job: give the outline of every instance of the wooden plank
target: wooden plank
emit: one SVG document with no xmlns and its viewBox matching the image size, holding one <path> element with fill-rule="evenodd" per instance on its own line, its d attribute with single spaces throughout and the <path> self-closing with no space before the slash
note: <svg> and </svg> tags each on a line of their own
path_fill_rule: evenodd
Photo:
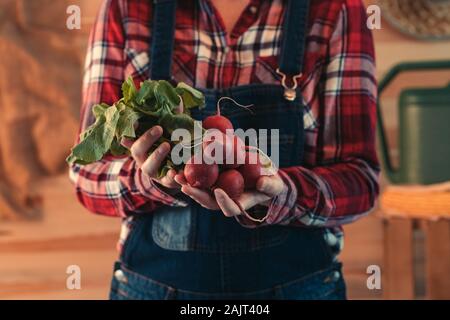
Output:
<svg viewBox="0 0 450 320">
<path fill-rule="evenodd" d="M 425 233 L 426 251 L 425 267 L 426 273 L 426 296 L 430 299 L 450 299 L 450 221 L 446 220 L 441 220 L 436 222 L 427 221 L 426 225 L 424 229 Z"/>
<path fill-rule="evenodd" d="M 4 243 L 0 241 L 0 253 L 10 253 L 19 252 L 23 254 L 28 253 L 55 251 L 86 251 L 86 252 L 94 250 L 114 250 L 114 249 L 119 238 L 118 232 L 111 232 L 102 234 L 82 235 L 73 236 L 62 238 L 56 238 L 40 239 L 36 241 L 13 241 Z"/>
<path fill-rule="evenodd" d="M 104 250 L 75 251 L 71 250 L 63 251 L 15 252 L 5 253 L 0 250 L 0 300 L 11 299 L 107 299 L 114 262 L 117 258 L 117 252 L 112 248 Z M 81 270 L 81 290 L 69 290 L 66 286 L 66 282 L 69 275 L 66 271 L 69 265 L 78 265 Z M 96 243 L 92 243 L 93 248 Z"/>
<path fill-rule="evenodd" d="M 394 218 L 384 219 L 384 268 L 382 269 L 383 281 L 383 288 L 384 298 L 389 299 L 414 299 L 414 287 L 413 264 L 413 223 L 411 219 Z"/>
</svg>

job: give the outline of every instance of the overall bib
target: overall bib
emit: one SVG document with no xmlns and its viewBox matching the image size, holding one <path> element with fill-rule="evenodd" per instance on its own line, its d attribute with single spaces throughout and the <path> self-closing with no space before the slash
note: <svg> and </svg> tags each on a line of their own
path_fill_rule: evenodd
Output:
<svg viewBox="0 0 450 320">
<path fill-rule="evenodd" d="M 115 265 L 110 298 L 117 299 L 339 299 L 345 298 L 345 286 L 342 276 L 340 264 L 334 261 L 333 255 L 324 238 L 324 230 L 317 228 L 306 228 L 283 226 L 268 226 L 251 229 L 243 227 L 233 218 L 226 218 L 222 212 L 207 210 L 191 200 L 187 208 L 163 207 L 154 212 L 134 217 L 131 223 L 131 231 L 123 247 L 120 259 Z M 297 98 L 291 101 L 285 98 L 285 88 L 281 85 L 254 84 L 228 88 L 219 90 L 211 89 L 202 90 L 206 98 L 206 108 L 192 110 L 192 116 L 199 120 L 215 113 L 218 99 L 225 96 L 245 105 L 253 104 L 252 113 L 223 102 L 222 114 L 231 120 L 235 129 L 279 129 L 279 163 L 281 168 L 302 165 L 304 142 L 303 108 L 301 94 L 297 89 Z M 171 64 L 174 40 L 176 0 L 154 1 L 151 56 L 151 79 L 171 79 Z M 309 1 L 290 0 L 286 11 L 281 52 L 279 59 L 279 70 L 285 74 L 296 75 L 302 71 Z"/>
</svg>

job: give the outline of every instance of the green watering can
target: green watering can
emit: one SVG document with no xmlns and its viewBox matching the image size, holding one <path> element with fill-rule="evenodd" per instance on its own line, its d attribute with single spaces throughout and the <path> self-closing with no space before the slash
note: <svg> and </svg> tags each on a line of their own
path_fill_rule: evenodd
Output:
<svg viewBox="0 0 450 320">
<path fill-rule="evenodd" d="M 379 102 L 377 110 L 378 120 L 378 128 L 381 151 L 381 157 L 387 177 L 393 184 L 429 184 L 450 181 L 450 83 L 447 87 L 437 88 L 412 88 L 402 91 L 399 100 L 399 143 L 400 159 L 398 168 L 393 167 L 390 156 Z M 431 61 L 426 62 L 402 63 L 395 66 L 379 83 L 379 101 L 382 93 L 398 74 L 406 71 L 437 70 L 450 69 L 450 61 Z"/>
</svg>

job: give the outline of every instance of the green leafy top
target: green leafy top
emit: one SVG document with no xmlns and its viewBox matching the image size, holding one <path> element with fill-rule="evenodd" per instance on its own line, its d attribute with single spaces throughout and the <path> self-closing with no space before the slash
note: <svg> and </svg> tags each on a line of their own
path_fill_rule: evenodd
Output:
<svg viewBox="0 0 450 320">
<path fill-rule="evenodd" d="M 122 85 L 122 98 L 111 106 L 103 103 L 93 106 L 92 111 L 95 117 L 95 122 L 80 135 L 80 142 L 72 148 L 71 153 L 66 160 L 70 164 L 89 164 L 100 160 L 108 153 L 119 156 L 128 154 L 128 150 L 120 144 L 122 138 L 136 138 L 151 127 L 158 124 L 163 128 L 164 134 L 155 148 L 163 141 L 167 141 L 173 131 L 178 128 L 184 128 L 190 131 L 194 130 L 194 120 L 190 116 L 190 109 L 197 107 L 202 108 L 205 101 L 202 93 L 186 84 L 181 82 L 174 88 L 169 82 L 162 80 L 147 80 L 141 83 L 139 90 L 135 87 L 133 79 L 129 77 Z M 159 175 L 164 175 L 172 165 L 168 158 Z M 181 101 L 183 105 L 182 113 L 178 113 Z M 139 122 L 139 128 L 135 129 L 135 122 Z"/>
</svg>

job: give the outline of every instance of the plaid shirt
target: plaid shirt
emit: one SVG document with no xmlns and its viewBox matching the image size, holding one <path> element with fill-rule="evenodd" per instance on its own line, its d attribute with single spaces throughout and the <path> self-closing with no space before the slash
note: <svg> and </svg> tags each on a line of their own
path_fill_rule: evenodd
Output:
<svg viewBox="0 0 450 320">
<path fill-rule="evenodd" d="M 366 14 L 361 0 L 315 0 L 311 2 L 304 72 L 301 82 L 302 96 L 306 105 L 305 116 L 305 166 L 280 169 L 280 174 L 286 184 L 284 192 L 272 201 L 264 224 L 274 224 L 325 227 L 328 242 L 338 253 L 342 246 L 341 225 L 353 221 L 368 212 L 373 206 L 377 196 L 379 167 L 375 149 L 376 90 L 373 39 L 366 25 Z M 179 1 L 176 20 L 175 44 L 172 70 L 174 78 L 200 88 L 221 88 L 252 83 L 281 83 L 276 71 L 281 39 L 283 14 L 286 3 L 282 0 L 252 0 L 228 37 L 218 13 L 210 1 L 206 0 Z M 83 104 L 81 112 L 81 131 L 93 122 L 91 106 L 100 102 L 111 103 L 120 98 L 120 87 L 123 80 L 131 74 L 138 83 L 148 78 L 151 17 L 151 0 L 105 0 L 91 34 L 85 68 Z M 165 193 L 140 171 L 132 159 L 107 157 L 96 163 L 84 166 L 71 166 L 70 175 L 76 186 L 78 198 L 85 207 L 96 213 L 125 218 L 121 241 L 128 235 L 128 218 L 137 213 L 150 213 L 160 206 L 178 206 L 186 204 Z M 236 219 L 244 226 L 253 227 L 259 225 L 242 216 Z"/>
</svg>

